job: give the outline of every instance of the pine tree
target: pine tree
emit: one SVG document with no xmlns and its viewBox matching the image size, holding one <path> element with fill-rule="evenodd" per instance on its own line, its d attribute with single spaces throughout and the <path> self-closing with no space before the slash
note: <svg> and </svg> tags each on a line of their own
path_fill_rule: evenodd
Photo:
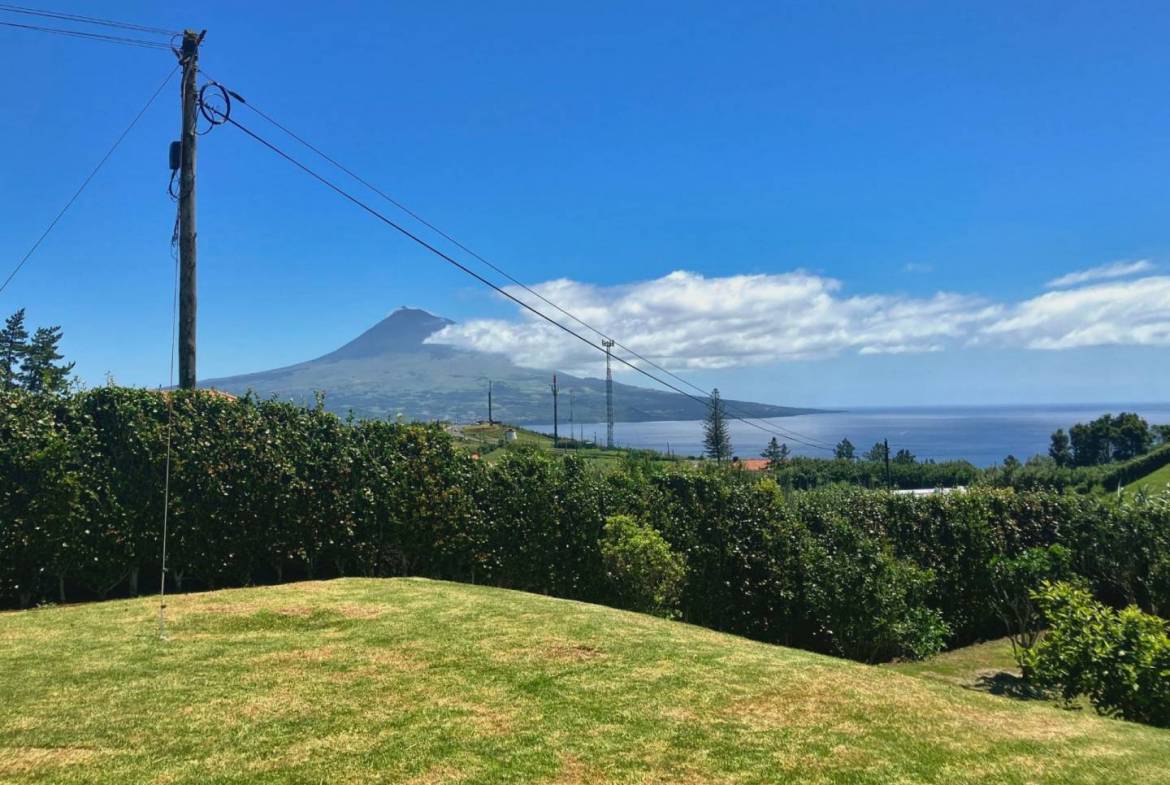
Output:
<svg viewBox="0 0 1170 785">
<path fill-rule="evenodd" d="M 761 454 L 761 457 L 768 459 L 768 464 L 769 468 L 778 468 L 787 458 L 790 452 L 787 444 L 780 444 L 776 438 L 772 437 L 767 446 Z"/>
<path fill-rule="evenodd" d="M 717 388 L 711 393 L 709 409 L 704 426 L 704 454 L 720 463 L 731 456 L 732 449 L 726 416 L 726 411 Z"/>
<path fill-rule="evenodd" d="M 57 351 L 62 335 L 60 326 L 37 328 L 27 347 L 21 369 L 21 381 L 24 388 L 32 392 L 59 393 L 65 391 L 68 385 L 68 377 L 75 363 L 57 364 L 64 357 Z"/>
<path fill-rule="evenodd" d="M 13 314 L 6 320 L 3 330 L 0 330 L 0 389 L 12 389 L 17 386 L 19 369 L 24 359 L 28 349 L 28 334 L 24 325 L 25 309 L 21 308 Z"/>
<path fill-rule="evenodd" d="M 835 447 L 834 454 L 836 459 L 843 460 L 853 460 L 855 457 L 855 447 L 846 437 Z"/>
</svg>

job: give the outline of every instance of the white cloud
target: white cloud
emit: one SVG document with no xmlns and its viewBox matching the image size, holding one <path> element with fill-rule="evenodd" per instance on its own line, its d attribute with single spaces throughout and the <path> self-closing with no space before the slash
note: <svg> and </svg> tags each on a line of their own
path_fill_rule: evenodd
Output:
<svg viewBox="0 0 1170 785">
<path fill-rule="evenodd" d="M 1046 286 L 1050 288 L 1065 288 L 1095 281 L 1114 279 L 1149 272 L 1154 269 L 1154 265 L 1148 260 L 1123 261 L 1110 263 L 1079 271 L 1069 273 L 1049 281 Z"/>
<path fill-rule="evenodd" d="M 781 274 L 714 277 L 679 270 L 658 279 L 605 288 L 562 278 L 532 287 L 587 322 L 616 336 L 625 346 L 673 370 L 714 369 L 827 357 L 849 352 L 865 355 L 937 352 L 972 346 L 1056 350 L 1105 345 L 1170 346 L 1170 276 L 1150 276 L 1127 282 L 1111 281 L 1049 292 L 1018 302 L 992 302 L 976 296 L 944 292 L 921 298 L 889 294 L 845 295 L 841 281 L 798 270 Z M 521 365 L 599 375 L 598 352 L 528 312 L 519 309 L 519 319 L 477 319 L 447 327 L 427 340 L 481 351 L 506 352 Z M 515 286 L 508 291 L 597 342 L 600 338 Z"/>
<path fill-rule="evenodd" d="M 1050 292 L 1022 302 L 1008 309 L 1003 317 L 985 326 L 981 334 L 996 342 L 1036 349 L 1052 350 L 1105 345 L 1170 345 L 1170 276 L 1151 276 L 1132 281 L 1103 283 L 1074 289 Z"/>
<path fill-rule="evenodd" d="M 946 344 L 960 341 L 981 323 L 1001 314 L 1001 309 L 978 298 L 948 293 L 919 298 L 891 295 L 842 296 L 840 281 L 799 271 L 772 275 L 741 275 L 711 278 L 680 270 L 659 279 L 612 287 L 600 287 L 564 279 L 532 287 L 568 311 L 618 337 L 623 344 L 656 362 L 674 369 L 714 369 L 834 355 L 847 350 L 870 354 L 940 351 Z M 521 320 L 474 320 L 446 328 L 429 340 L 484 351 L 507 352 L 520 364 L 536 367 L 554 367 L 597 375 L 598 352 L 523 310 Z M 546 311 L 551 310 L 517 287 L 508 291 Z M 565 322 L 594 340 L 596 336 L 570 321 Z"/>
</svg>

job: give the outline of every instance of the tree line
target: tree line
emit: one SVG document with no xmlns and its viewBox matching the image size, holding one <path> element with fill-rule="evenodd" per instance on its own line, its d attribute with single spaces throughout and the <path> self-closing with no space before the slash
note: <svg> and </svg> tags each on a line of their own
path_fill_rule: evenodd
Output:
<svg viewBox="0 0 1170 785">
<path fill-rule="evenodd" d="M 63 357 L 59 352 L 59 344 L 62 337 L 61 326 L 37 327 L 30 337 L 25 324 L 25 309 L 22 308 L 9 316 L 0 332 L 0 389 L 9 390 L 19 388 L 34 392 L 59 393 L 67 388 L 74 363 L 62 363 Z"/>
<path fill-rule="evenodd" d="M 1156 444 L 1170 444 L 1170 424 L 1152 426 L 1137 414 L 1123 412 L 1117 415 L 1106 414 L 1088 423 L 1079 423 L 1072 426 L 1067 433 L 1062 428 L 1052 433 L 1049 456 L 1058 467 L 1088 467 L 1129 460 L 1148 453 Z"/>
</svg>

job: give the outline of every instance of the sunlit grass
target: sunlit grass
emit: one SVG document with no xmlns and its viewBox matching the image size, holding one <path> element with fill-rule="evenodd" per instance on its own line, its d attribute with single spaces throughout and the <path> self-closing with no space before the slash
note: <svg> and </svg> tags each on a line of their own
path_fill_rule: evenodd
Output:
<svg viewBox="0 0 1170 785">
<path fill-rule="evenodd" d="M 178 596 L 169 600 L 169 641 L 157 639 L 157 607 L 148 599 L 0 614 L 0 781 L 136 783 L 400 782 L 409 783 L 775 783 L 1028 783 L 1170 782 L 1170 732 L 978 693 L 945 683 L 749 641 L 650 617 L 503 590 L 420 580 L 344 580 Z"/>
<path fill-rule="evenodd" d="M 1135 481 L 1124 487 L 1124 492 L 1129 493 L 1133 493 L 1142 488 L 1154 493 L 1165 491 L 1170 483 L 1170 464 L 1169 464 Z"/>
</svg>

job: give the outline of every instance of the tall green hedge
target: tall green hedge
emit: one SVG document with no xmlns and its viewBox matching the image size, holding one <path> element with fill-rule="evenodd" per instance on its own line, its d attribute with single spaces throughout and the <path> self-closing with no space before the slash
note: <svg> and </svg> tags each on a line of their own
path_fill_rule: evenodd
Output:
<svg viewBox="0 0 1170 785">
<path fill-rule="evenodd" d="M 869 660 L 928 654 L 934 648 L 1005 634 L 991 597 L 995 559 L 1054 544 L 1068 549 L 1073 568 L 1103 601 L 1165 613 L 1170 606 L 1170 505 L 1162 496 L 1117 502 L 1048 491 L 976 488 L 966 493 L 917 497 L 854 489 L 789 490 L 774 480 L 713 467 L 654 470 L 641 465 L 604 473 L 578 459 L 512 447 L 490 467 L 458 449 L 440 426 L 346 421 L 322 410 L 197 392 L 158 393 L 109 386 L 60 398 L 0 392 L 0 605 L 11 607 L 155 591 L 159 577 L 168 410 L 172 419 L 168 576 L 172 589 L 187 590 L 341 575 L 416 575 L 493 584 L 595 602 L 628 603 L 630 575 L 619 585 L 604 550 L 606 520 L 622 514 L 660 534 L 668 562 L 686 565 L 674 610 L 687 621 L 764 640 Z"/>
</svg>

